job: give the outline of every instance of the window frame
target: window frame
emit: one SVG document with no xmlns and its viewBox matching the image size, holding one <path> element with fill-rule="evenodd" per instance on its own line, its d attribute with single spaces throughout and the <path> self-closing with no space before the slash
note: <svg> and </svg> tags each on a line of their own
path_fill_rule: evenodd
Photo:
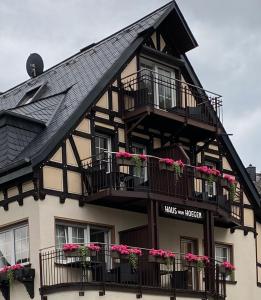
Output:
<svg viewBox="0 0 261 300">
<path fill-rule="evenodd" d="M 44 82 L 37 85 L 38 86 L 33 87 L 27 91 L 26 92 L 17 106 L 27 105 L 32 103 L 39 99 L 39 98 L 44 90 L 46 86 L 46 82 Z M 33 93 L 32 97 L 27 98 L 29 97 L 27 96 L 31 93 Z"/>
<path fill-rule="evenodd" d="M 3 253 L 3 258 L 5 258 L 6 262 L 7 262 L 11 265 L 17 264 L 18 263 L 22 265 L 26 265 L 30 264 L 30 235 L 29 226 L 28 222 L 21 222 L 23 223 L 18 223 L 13 225 L 9 227 L 5 227 L 0 229 L 0 235 L 6 233 L 10 233 L 10 240 L 11 250 L 12 252 L 10 256 L 10 262 L 9 260 L 8 262 Z M 28 261 L 24 262 L 18 262 L 16 255 L 17 256 L 16 250 L 17 248 L 15 236 L 15 231 L 22 228 L 26 228 L 25 227 L 27 228 L 26 238 L 27 244 L 27 248 L 26 250 L 28 254 L 28 258 L 27 256 Z M 1 247 L 0 249 L 1 251 Z"/>
<path fill-rule="evenodd" d="M 170 72 L 170 77 L 171 82 L 174 81 L 179 78 L 178 74 L 179 70 L 178 68 L 172 66 L 168 66 L 160 62 L 151 60 L 147 58 L 141 57 L 140 59 L 139 68 L 141 71 L 143 65 L 150 67 L 150 71 L 151 70 L 156 73 L 155 74 L 155 79 L 157 83 L 159 82 L 159 76 L 163 76 L 159 73 L 159 70 L 162 70 L 166 72 Z M 159 97 L 160 99 L 159 92 L 159 84 L 158 84 L 153 84 L 153 88 L 154 100 L 154 105 L 155 105 L 160 109 L 167 110 L 177 106 L 178 104 L 178 99 L 177 94 L 178 88 L 174 89 L 172 87 L 171 92 L 171 108 L 160 108 L 159 105 Z"/>
<path fill-rule="evenodd" d="M 216 251 L 216 247 L 218 246 L 223 247 L 229 249 L 229 254 L 230 258 L 229 260 L 227 259 L 230 263 L 234 265 L 234 248 L 233 244 L 221 242 L 216 241 L 215 244 L 215 260 L 218 261 L 217 258 Z M 226 281 L 234 281 L 235 279 L 235 272 L 233 272 L 232 275 L 227 275 L 226 277 Z"/>
</svg>

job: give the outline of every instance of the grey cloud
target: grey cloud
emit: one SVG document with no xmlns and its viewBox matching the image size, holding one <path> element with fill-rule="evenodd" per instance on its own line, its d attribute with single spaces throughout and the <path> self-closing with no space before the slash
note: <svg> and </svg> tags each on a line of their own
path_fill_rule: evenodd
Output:
<svg viewBox="0 0 261 300">
<path fill-rule="evenodd" d="M 199 44 L 199 48 L 192 50 L 188 55 L 203 85 L 207 89 L 212 90 L 224 96 L 224 122 L 228 132 L 234 134 L 232 139 L 245 165 L 251 162 L 261 168 L 261 160 L 258 149 L 261 149 L 261 143 L 259 136 L 261 105 L 260 95 L 261 91 L 260 77 L 261 63 L 261 20 L 260 16 L 261 4 L 260 0 L 243 1 L 229 0 L 177 0 L 178 4 Z M 23 0 L 0 0 L 0 92 L 5 90 L 28 78 L 25 69 L 25 62 L 30 52 L 37 52 L 41 54 L 47 68 L 77 52 L 81 48 L 91 43 L 99 40 L 142 17 L 146 14 L 168 2 L 164 0 L 109 0 Z"/>
</svg>

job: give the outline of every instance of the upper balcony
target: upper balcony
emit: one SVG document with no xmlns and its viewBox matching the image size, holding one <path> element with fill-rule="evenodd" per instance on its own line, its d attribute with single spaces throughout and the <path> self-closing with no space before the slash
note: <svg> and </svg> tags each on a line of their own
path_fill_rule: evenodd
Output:
<svg viewBox="0 0 261 300">
<path fill-rule="evenodd" d="M 213 211 L 215 215 L 216 223 L 226 227 L 230 227 L 235 225 L 239 225 L 241 221 L 241 205 L 242 199 L 240 190 L 238 187 L 232 198 L 224 187 L 221 177 L 216 178 L 212 183 L 198 173 L 194 167 L 189 165 L 185 166 L 182 173 L 178 175 L 173 170 L 163 169 L 159 162 L 159 158 L 152 156 L 147 156 L 146 162 L 137 167 L 133 162 L 122 159 L 118 159 L 114 153 L 103 153 L 97 157 L 92 157 L 83 161 L 83 178 L 85 189 L 85 198 L 88 203 L 137 211 L 146 212 L 147 199 L 151 199 L 157 201 L 161 204 L 161 211 L 165 216 L 164 205 L 175 205 L 197 210 L 209 210 Z M 204 221 L 199 218 L 195 221 Z"/>
<path fill-rule="evenodd" d="M 179 126 L 184 124 L 189 128 L 193 127 L 202 131 L 215 132 L 217 131 L 222 118 L 222 96 L 208 91 L 196 86 L 166 76 L 162 73 L 157 73 L 148 69 L 142 69 L 140 71 L 122 79 L 123 115 L 126 121 L 133 120 L 140 116 L 150 115 L 155 123 L 151 120 L 147 120 L 150 125 L 153 123 L 165 130 L 169 128 L 173 128 L 173 125 Z M 165 122 L 161 122 L 163 117 Z"/>
</svg>

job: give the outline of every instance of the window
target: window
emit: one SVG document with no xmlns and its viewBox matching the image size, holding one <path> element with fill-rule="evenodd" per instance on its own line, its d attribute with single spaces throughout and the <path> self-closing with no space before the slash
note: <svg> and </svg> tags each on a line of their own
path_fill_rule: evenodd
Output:
<svg viewBox="0 0 261 300">
<path fill-rule="evenodd" d="M 29 262 L 29 230 L 28 225 L 20 225 L 22 226 L 12 228 L 4 231 L 0 231 L 0 241 L 1 261 L 0 265 L 12 265 L 18 263 L 25 263 Z"/>
<path fill-rule="evenodd" d="M 142 167 L 140 170 L 136 168 L 134 168 L 133 173 L 134 176 L 137 177 L 140 182 L 141 183 L 147 181 L 147 167 Z M 133 143 L 132 150 L 133 153 L 136 154 L 143 154 L 145 155 L 147 151 L 146 150 L 146 146 L 141 144 L 135 143 Z"/>
<path fill-rule="evenodd" d="M 65 243 L 73 243 L 84 244 L 91 243 L 95 242 L 105 244 L 110 244 L 110 229 L 103 227 L 95 226 L 91 225 L 65 224 L 60 223 L 56 225 L 56 248 L 61 249 Z"/>
<path fill-rule="evenodd" d="M 216 182 L 210 182 L 206 180 L 205 183 L 205 192 L 207 193 L 208 197 L 215 197 L 217 193 L 216 192 Z M 212 169 L 216 169 L 217 168 L 216 163 L 209 161 L 205 161 L 205 165 Z"/>
<path fill-rule="evenodd" d="M 46 83 L 42 83 L 44 84 L 39 85 L 36 87 L 26 92 L 26 93 L 20 102 L 19 105 L 25 105 L 30 103 L 38 99 L 44 90 L 45 86 L 46 88 Z"/>
<path fill-rule="evenodd" d="M 148 99 L 155 98 L 151 102 L 159 108 L 166 110 L 170 109 L 176 106 L 176 92 L 177 94 L 176 87 L 176 81 L 175 83 L 176 76 L 176 72 L 172 69 L 155 63 L 151 61 L 145 60 L 141 62 L 141 70 L 146 69 L 148 73 L 143 73 L 143 88 L 147 88 L 150 98 Z M 152 96 L 155 95 L 155 97 Z"/>
<path fill-rule="evenodd" d="M 215 246 L 215 258 L 218 262 L 222 262 L 227 261 L 233 264 L 232 255 L 232 246 L 230 245 L 222 244 L 218 244 L 218 242 Z M 226 279 L 229 280 L 231 280 L 231 276 L 229 274 Z"/>
<path fill-rule="evenodd" d="M 95 141 L 95 151 L 96 159 L 100 161 L 99 165 L 100 169 L 106 169 L 107 173 L 108 172 L 110 171 L 110 167 L 111 147 L 111 137 L 108 135 L 97 133 L 96 132 Z"/>
</svg>

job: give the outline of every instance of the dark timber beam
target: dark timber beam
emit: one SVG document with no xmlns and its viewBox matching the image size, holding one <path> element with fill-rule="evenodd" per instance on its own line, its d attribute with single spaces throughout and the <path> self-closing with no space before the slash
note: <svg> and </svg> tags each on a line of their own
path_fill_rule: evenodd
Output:
<svg viewBox="0 0 261 300">
<path fill-rule="evenodd" d="M 215 258 L 215 250 L 214 229 L 214 217 L 213 212 L 206 210 L 205 215 L 205 221 L 203 226 L 204 234 L 204 255 L 205 255 L 211 258 Z M 215 286 L 215 268 L 210 268 L 206 274 L 206 289 L 210 291 L 210 292 L 214 290 Z"/>
<path fill-rule="evenodd" d="M 148 247 L 157 249 L 159 247 L 158 228 L 158 203 L 155 201 L 150 200 L 152 199 L 148 199 L 147 206 L 148 226 Z"/>
</svg>

